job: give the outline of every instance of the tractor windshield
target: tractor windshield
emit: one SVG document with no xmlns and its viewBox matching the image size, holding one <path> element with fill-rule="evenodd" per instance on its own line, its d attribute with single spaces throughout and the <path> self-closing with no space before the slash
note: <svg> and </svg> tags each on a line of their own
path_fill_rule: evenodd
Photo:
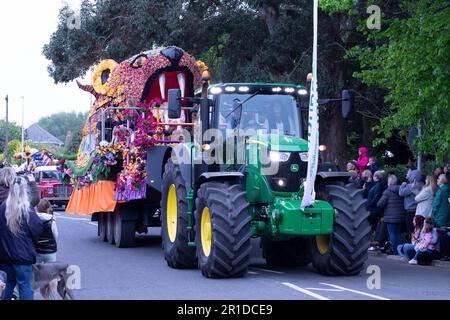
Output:
<svg viewBox="0 0 450 320">
<path fill-rule="evenodd" d="M 271 95 L 259 94 L 253 97 L 239 107 L 239 104 L 251 97 L 251 94 L 222 94 L 220 98 L 219 115 L 219 128 L 223 130 L 228 129 L 251 130 L 260 131 L 265 130 L 269 133 L 275 133 L 283 135 L 294 136 L 300 137 L 299 113 L 295 98 L 289 95 Z"/>
</svg>

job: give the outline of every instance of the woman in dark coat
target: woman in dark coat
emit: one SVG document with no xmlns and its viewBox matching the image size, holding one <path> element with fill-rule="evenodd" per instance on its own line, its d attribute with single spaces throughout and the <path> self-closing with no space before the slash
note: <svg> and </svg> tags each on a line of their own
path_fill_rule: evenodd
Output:
<svg viewBox="0 0 450 320">
<path fill-rule="evenodd" d="M 395 175 L 391 175 L 388 179 L 388 188 L 384 191 L 382 196 L 377 204 L 378 208 L 384 209 L 384 221 L 387 227 L 391 246 L 391 253 L 396 254 L 395 250 L 400 243 L 401 238 L 400 227 L 405 221 L 404 199 L 399 196 L 399 189 L 400 187 L 397 183 L 398 179 Z"/>
<path fill-rule="evenodd" d="M 32 265 L 36 263 L 36 256 L 35 245 L 43 230 L 43 224 L 31 205 L 28 199 L 28 187 L 25 179 L 18 177 L 14 181 L 10 187 L 8 198 L 0 206 L 0 269 L 7 273 L 7 281 L 4 298 L 6 300 L 11 300 L 15 286 L 19 285 L 19 296 L 20 300 L 33 300 L 32 279 Z"/>
<path fill-rule="evenodd" d="M 368 192 L 367 203 L 367 210 L 370 214 L 369 221 L 372 227 L 372 232 L 375 231 L 378 223 L 383 214 L 383 209 L 377 206 L 378 201 L 381 199 L 384 189 L 384 185 L 383 178 L 384 174 L 383 171 L 378 171 L 374 173 L 373 178 L 374 185 L 370 189 Z"/>
</svg>

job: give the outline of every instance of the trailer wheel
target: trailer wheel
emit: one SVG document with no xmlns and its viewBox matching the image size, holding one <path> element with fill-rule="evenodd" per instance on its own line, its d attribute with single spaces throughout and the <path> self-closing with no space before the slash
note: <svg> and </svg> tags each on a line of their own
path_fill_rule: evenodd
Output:
<svg viewBox="0 0 450 320">
<path fill-rule="evenodd" d="M 238 277 L 244 275 L 247 271 L 250 262 L 251 244 L 250 239 L 252 235 L 250 225 L 251 217 L 248 213 L 248 205 L 245 192 L 240 185 L 230 185 L 226 183 L 214 182 L 202 184 L 199 190 L 196 202 L 195 220 L 196 232 L 197 255 L 199 266 L 204 276 L 210 278 L 219 278 Z"/>
<path fill-rule="evenodd" d="M 108 241 L 107 232 L 107 220 L 106 213 L 98 213 L 98 236 L 99 240 L 103 242 L 107 242 Z"/>
<path fill-rule="evenodd" d="M 271 266 L 288 267 L 305 266 L 312 262 L 310 239 L 298 237 L 296 238 L 284 241 L 275 241 L 265 238 L 262 239 L 263 256 L 266 260 L 266 263 Z"/>
<path fill-rule="evenodd" d="M 113 216 L 113 226 L 114 226 L 113 230 L 115 243 L 116 247 L 121 248 L 127 248 L 133 246 L 135 241 L 135 236 L 136 224 L 134 220 L 128 221 L 124 220 L 119 208 L 116 213 L 110 213 L 111 216 Z"/>
<path fill-rule="evenodd" d="M 332 234 L 328 236 L 317 236 L 313 238 L 312 243 L 313 265 L 318 272 L 325 275 L 356 275 L 361 272 L 368 258 L 367 250 L 370 243 L 370 234 L 371 228 L 368 219 L 369 214 L 366 209 L 366 201 L 363 197 L 363 190 L 356 188 L 352 183 L 345 186 L 343 185 L 323 185 L 321 191 L 318 192 L 318 197 L 328 202 L 337 210 L 338 214 L 335 220 Z"/>
<path fill-rule="evenodd" d="M 114 236 L 115 230 L 115 219 L 116 217 L 114 213 L 109 212 L 105 215 L 107 215 L 107 231 L 108 243 L 112 245 L 116 244 L 115 243 L 115 234 Z"/>
<path fill-rule="evenodd" d="M 197 267 L 197 263 L 195 255 L 195 249 L 188 246 L 189 239 L 188 228 L 188 218 L 187 213 L 188 209 L 187 202 L 187 193 L 184 180 L 181 174 L 179 166 L 174 164 L 170 158 L 165 167 L 162 185 L 161 214 L 162 238 L 162 245 L 165 259 L 169 267 L 176 268 L 193 268 Z"/>
</svg>

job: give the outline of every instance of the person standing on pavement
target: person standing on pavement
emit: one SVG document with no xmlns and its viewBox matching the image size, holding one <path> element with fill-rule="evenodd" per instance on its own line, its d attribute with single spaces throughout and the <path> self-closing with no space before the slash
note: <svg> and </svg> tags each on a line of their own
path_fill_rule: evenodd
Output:
<svg viewBox="0 0 450 320">
<path fill-rule="evenodd" d="M 404 200 L 404 206 L 406 213 L 405 219 L 406 231 L 409 236 L 414 230 L 413 221 L 414 217 L 416 214 L 417 204 L 415 200 L 416 195 L 420 192 L 423 187 L 423 181 L 422 174 L 420 170 L 415 170 L 409 169 L 406 177 L 409 182 L 403 182 L 399 189 L 399 194 Z"/>
<path fill-rule="evenodd" d="M 38 241 L 36 246 L 37 258 L 37 263 L 49 263 L 56 262 L 57 242 L 58 235 L 58 231 L 51 204 L 48 200 L 42 198 L 36 208 L 37 214 L 42 221 L 44 226 L 44 229 Z"/>
<path fill-rule="evenodd" d="M 9 167 L 4 167 L 6 168 L 0 169 L 0 204 L 5 201 L 8 197 L 10 189 L 10 185 L 12 184 L 14 180 L 17 176 L 13 168 Z M 27 190 L 31 205 L 34 207 L 39 203 L 39 195 L 37 186 L 35 180 L 34 176 L 31 174 L 25 177 L 28 186 Z"/>
<path fill-rule="evenodd" d="M 439 167 L 437 167 L 434 171 L 434 175 L 436 179 L 437 181 L 439 177 L 443 172 L 443 168 Z"/>
<path fill-rule="evenodd" d="M 373 185 L 368 192 L 367 201 L 367 207 L 366 207 L 370 214 L 369 219 L 372 229 L 372 233 L 376 230 L 378 223 L 383 215 L 383 210 L 377 206 L 377 204 L 381 197 L 383 193 L 384 189 L 384 184 L 383 180 L 384 172 L 382 171 L 377 171 L 373 176 Z"/>
<path fill-rule="evenodd" d="M 365 170 L 363 173 L 362 177 L 359 182 L 360 183 L 360 187 L 364 190 L 363 197 L 367 199 L 368 195 L 368 193 L 370 190 L 375 184 L 375 182 L 373 180 L 373 176 L 370 170 Z"/>
<path fill-rule="evenodd" d="M 415 201 L 417 205 L 416 211 L 416 215 L 422 216 L 426 218 L 431 217 L 432 211 L 432 207 L 434 198 L 438 189 L 434 176 L 431 175 L 426 177 L 426 181 L 425 185 L 421 191 L 415 196 Z"/>
<path fill-rule="evenodd" d="M 441 228 L 446 227 L 450 225 L 450 204 L 448 199 L 450 196 L 450 188 L 445 174 L 441 174 L 438 179 L 437 184 L 439 188 L 433 201 L 431 217 L 432 216 L 436 222 L 437 227 Z"/>
<path fill-rule="evenodd" d="M 448 164 L 444 166 L 443 169 L 443 174 L 445 174 L 448 181 L 450 181 L 450 164 L 449 166 Z"/>
<path fill-rule="evenodd" d="M 399 196 L 399 189 L 400 187 L 397 183 L 398 179 L 395 175 L 391 175 L 388 179 L 388 188 L 384 191 L 382 196 L 377 205 L 379 208 L 384 209 L 384 221 L 387 227 L 391 249 L 391 254 L 396 254 L 396 249 L 400 243 L 401 239 L 400 226 L 404 223 L 405 219 L 405 213 L 403 201 L 403 198 Z"/>
<path fill-rule="evenodd" d="M 359 157 L 355 162 L 355 163 L 358 168 L 360 177 L 362 177 L 362 174 L 366 168 L 367 165 L 369 161 L 367 154 L 367 148 L 363 147 L 360 147 L 358 151 L 359 155 Z"/>
<path fill-rule="evenodd" d="M 377 162 L 377 158 L 374 156 L 373 156 L 369 158 L 369 163 L 368 161 L 367 169 L 371 171 L 373 175 L 375 172 L 379 170 L 379 167 Z"/>
<path fill-rule="evenodd" d="M 20 300 L 33 300 L 32 277 L 32 265 L 36 263 L 36 254 L 35 245 L 43 230 L 43 224 L 30 204 L 28 198 L 27 183 L 24 178 L 16 177 L 10 187 L 9 194 L 7 200 L 0 205 L 0 270 L 4 271 L 7 275 L 7 281 L 4 300 L 11 300 L 15 286 L 19 285 L 19 294 Z"/>
</svg>

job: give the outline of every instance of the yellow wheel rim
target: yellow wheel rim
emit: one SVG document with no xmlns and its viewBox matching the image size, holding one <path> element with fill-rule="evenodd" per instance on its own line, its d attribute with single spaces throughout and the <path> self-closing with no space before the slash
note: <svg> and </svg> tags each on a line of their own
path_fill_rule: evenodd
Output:
<svg viewBox="0 0 450 320">
<path fill-rule="evenodd" d="M 209 257 L 211 251 L 212 235 L 211 219 L 210 214 L 209 208 L 205 207 L 203 210 L 201 220 L 201 240 L 203 252 L 206 257 Z"/>
<path fill-rule="evenodd" d="M 176 239 L 177 227 L 177 218 L 178 214 L 176 189 L 175 185 L 171 185 L 168 196 L 167 201 L 167 227 L 169 238 L 172 243 L 174 243 Z"/>
<path fill-rule="evenodd" d="M 318 250 L 322 255 L 327 253 L 329 250 L 329 245 L 330 237 L 328 236 L 316 236 L 316 245 Z"/>
</svg>

